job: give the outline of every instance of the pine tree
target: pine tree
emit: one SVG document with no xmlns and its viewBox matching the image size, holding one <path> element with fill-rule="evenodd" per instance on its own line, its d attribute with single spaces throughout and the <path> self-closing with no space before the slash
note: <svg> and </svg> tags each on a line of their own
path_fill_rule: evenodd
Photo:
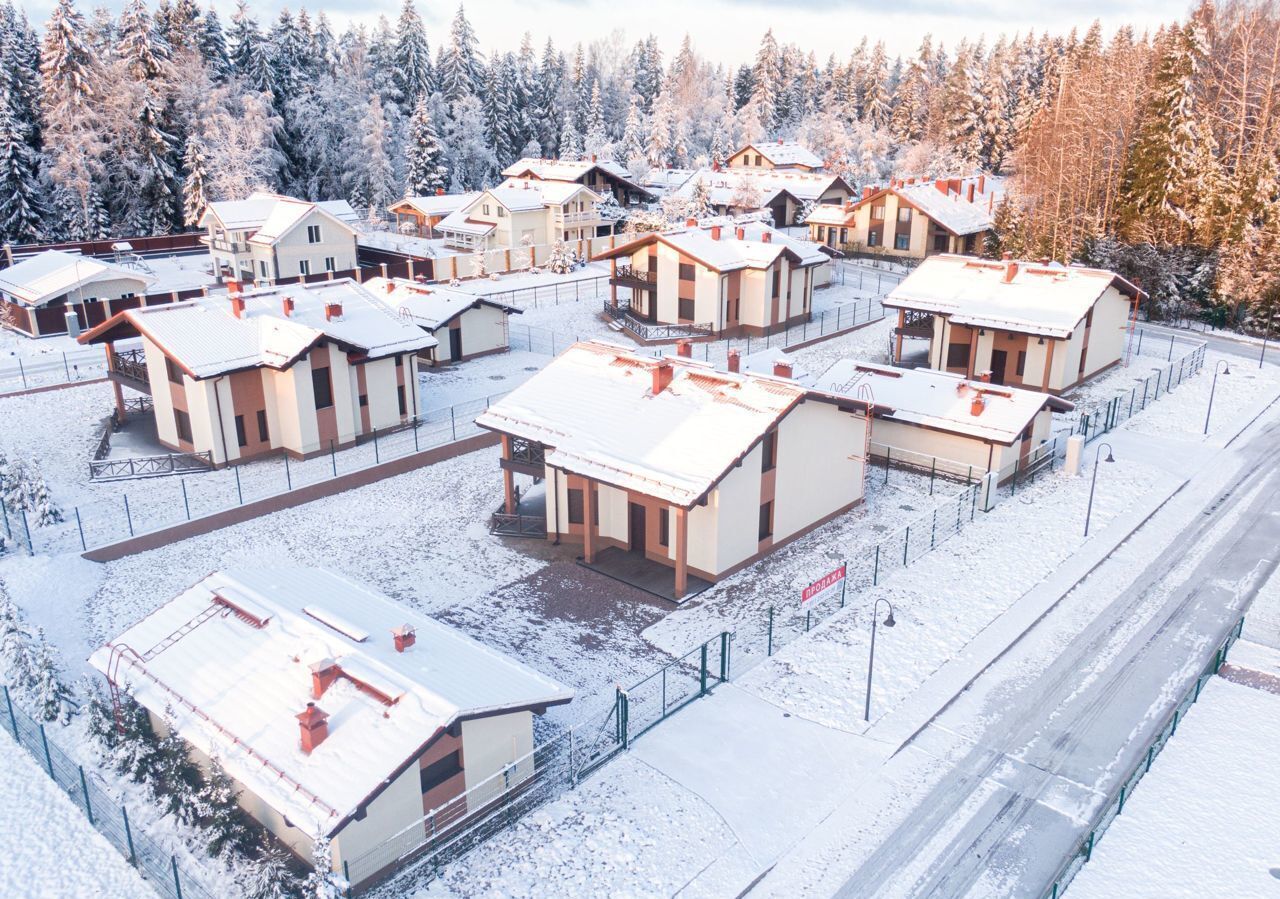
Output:
<svg viewBox="0 0 1280 899">
<path fill-rule="evenodd" d="M 513 162 L 515 149 L 511 144 L 509 131 L 511 116 L 510 98 L 507 93 L 507 85 L 504 80 L 500 61 L 496 59 L 487 71 L 484 85 L 483 112 L 486 141 L 497 159 L 499 166 L 504 166 Z"/>
<path fill-rule="evenodd" d="M 778 97 L 781 86 L 781 57 L 777 43 L 770 28 L 766 33 L 758 50 L 752 73 L 753 88 L 750 101 L 753 105 L 760 124 L 769 133 L 776 127 Z"/>
<path fill-rule="evenodd" d="M 419 100 L 431 92 L 433 83 L 433 73 L 425 30 L 414 0 L 405 0 L 397 23 L 394 56 L 394 78 L 402 96 L 403 108 L 407 111 L 415 108 Z"/>
<path fill-rule="evenodd" d="M 28 690 L 31 702 L 37 718 L 42 721 L 65 723 L 69 716 L 70 690 L 61 680 L 59 667 L 54 652 L 47 639 L 43 628 L 37 627 L 34 636 L 34 644 L 31 655 L 31 679 Z"/>
<path fill-rule="evenodd" d="M 199 138 L 193 137 L 188 140 L 184 161 L 186 173 L 183 185 L 183 224 L 191 227 L 197 225 L 208 204 L 208 175 L 204 145 Z"/>
<path fill-rule="evenodd" d="M 427 98 L 419 98 L 409 123 L 409 133 L 406 147 L 407 167 L 406 196 L 419 196 L 432 194 L 445 187 L 448 181 L 448 172 L 443 165 L 444 152 L 434 126 Z"/>
<path fill-rule="evenodd" d="M 241 853 L 250 845 L 251 832 L 244 813 L 237 802 L 237 793 L 233 782 L 216 756 L 211 758 L 210 771 L 196 792 L 195 811 L 199 823 L 207 840 L 206 848 L 210 856 L 221 856 L 226 851 Z"/>
<path fill-rule="evenodd" d="M 475 95 L 481 80 L 480 57 L 476 48 L 477 38 L 460 3 L 451 26 L 450 41 L 441 59 L 438 73 L 440 90 L 446 100 L 451 104 Z"/>
<path fill-rule="evenodd" d="M 534 114 L 538 127 L 536 136 L 545 154 L 550 157 L 559 154 L 559 142 L 563 126 L 564 112 L 559 100 L 559 89 L 564 69 L 563 59 L 556 52 L 549 38 L 545 45 L 534 91 Z"/>
<path fill-rule="evenodd" d="M 218 82 L 226 81 L 233 69 L 228 50 L 227 43 L 220 19 L 215 9 L 210 5 L 203 14 L 200 20 L 196 45 L 213 79 Z"/>
<path fill-rule="evenodd" d="M 575 126 L 572 116 L 565 116 L 563 127 L 559 140 L 559 158 L 566 160 L 577 160 L 582 158 L 584 154 L 584 148 L 582 138 Z"/>
<path fill-rule="evenodd" d="M 247 899 L 296 899 L 303 891 L 304 883 L 294 874 L 289 853 L 278 845 L 270 836 L 263 834 L 257 849 L 257 858 L 244 867 L 243 873 L 236 879 L 236 885 Z"/>
<path fill-rule="evenodd" d="M 662 169 L 667 167 L 670 161 L 672 139 L 671 124 L 672 115 L 669 96 L 663 93 L 655 103 L 650 121 L 650 126 L 646 149 L 649 165 L 654 168 Z"/>
<path fill-rule="evenodd" d="M 709 158 L 713 168 L 720 169 L 725 166 L 730 151 L 728 147 L 723 123 L 717 122 L 709 150 Z"/>
<path fill-rule="evenodd" d="M 132 0 L 126 6 L 120 18 L 119 35 L 116 51 L 120 59 L 124 61 L 128 72 L 136 81 L 147 81 L 157 78 L 165 71 L 169 61 L 169 47 L 163 40 L 157 40 L 150 15 L 143 0 Z"/>
<path fill-rule="evenodd" d="M 713 210 L 709 188 L 705 179 L 699 177 L 695 180 L 687 201 L 687 216 L 700 219 L 710 216 Z"/>
<path fill-rule="evenodd" d="M 176 718 L 172 708 L 165 708 L 165 733 L 155 746 L 154 767 L 149 773 L 148 785 L 166 814 L 170 814 L 185 824 L 195 824 L 198 819 L 198 792 L 202 781 L 199 770 L 190 759 L 187 745 L 178 733 Z"/>
<path fill-rule="evenodd" d="M 601 95 L 600 83 L 598 78 L 593 85 L 588 109 L 584 141 L 584 150 L 586 155 L 595 158 L 607 158 L 610 145 L 605 127 Z"/>
<path fill-rule="evenodd" d="M 9 684 L 21 694 L 30 689 L 35 677 L 33 656 L 30 645 L 31 638 L 17 608 L 8 597 L 7 593 L 0 589 L 0 673 L 4 673 Z"/>
<path fill-rule="evenodd" d="M 0 242 L 24 243 L 37 241 L 42 236 L 40 194 L 35 156 L 27 140 L 14 109 L 13 96 L 7 87 L 0 87 Z"/>
<path fill-rule="evenodd" d="M 642 99 L 638 93 L 632 93 L 622 137 L 617 149 L 617 158 L 629 168 L 645 158 L 644 137 L 644 124 L 641 106 Z"/>
<path fill-rule="evenodd" d="M 545 264 L 546 269 L 557 274 L 566 274 L 572 272 L 576 266 L 576 260 L 573 253 L 567 249 L 563 241 L 557 240 L 554 244 Z"/>
<path fill-rule="evenodd" d="M 379 220 L 387 206 L 398 198 L 395 181 L 395 174 L 389 150 L 389 133 L 381 102 L 376 92 L 370 96 L 369 104 L 361 126 L 363 137 L 361 143 L 364 150 L 364 166 L 368 214 L 371 221 Z"/>
<path fill-rule="evenodd" d="M 338 899 L 340 893 L 334 881 L 330 842 L 327 837 L 322 836 L 313 841 L 312 856 L 314 869 L 308 877 L 305 888 L 307 899 Z"/>
<path fill-rule="evenodd" d="M 136 170 L 132 173 L 139 204 L 131 221 L 137 233 L 152 234 L 169 233 L 181 218 L 176 173 L 172 160 L 174 155 L 173 138 L 161 128 L 159 119 L 160 115 L 151 91 L 149 87 L 137 117 L 138 139 L 135 149 L 138 155 Z"/>
</svg>

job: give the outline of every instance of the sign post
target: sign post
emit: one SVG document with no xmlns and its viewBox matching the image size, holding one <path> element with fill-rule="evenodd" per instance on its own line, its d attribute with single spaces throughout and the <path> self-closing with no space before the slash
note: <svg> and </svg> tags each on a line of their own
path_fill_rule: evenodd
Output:
<svg viewBox="0 0 1280 899">
<path fill-rule="evenodd" d="M 842 607 L 844 601 L 846 578 L 846 565 L 842 564 L 839 568 L 835 569 L 812 583 L 802 591 L 801 604 L 801 609 L 807 613 L 815 604 L 818 599 L 827 595 L 839 587 Z"/>
</svg>

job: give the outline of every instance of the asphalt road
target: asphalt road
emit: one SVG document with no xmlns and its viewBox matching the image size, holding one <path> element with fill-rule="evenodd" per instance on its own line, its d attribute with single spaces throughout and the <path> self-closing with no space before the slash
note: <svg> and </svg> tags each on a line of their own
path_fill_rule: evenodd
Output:
<svg viewBox="0 0 1280 899">
<path fill-rule="evenodd" d="M 1245 463 L 1221 490 L 1209 491 L 1202 512 L 1132 578 L 1141 530 L 1078 586 L 1132 583 L 1109 600 L 1098 590 L 1102 611 L 1090 620 L 1069 595 L 912 741 L 933 754 L 954 753 L 955 764 L 905 821 L 880 844 L 836 895 L 844 897 L 1040 897 L 1063 861 L 1088 831 L 1087 823 L 1136 764 L 1217 643 L 1222 640 L 1280 560 L 1280 423 L 1271 423 L 1237 445 Z M 1070 642 L 1054 656 L 1053 633 Z"/>
</svg>

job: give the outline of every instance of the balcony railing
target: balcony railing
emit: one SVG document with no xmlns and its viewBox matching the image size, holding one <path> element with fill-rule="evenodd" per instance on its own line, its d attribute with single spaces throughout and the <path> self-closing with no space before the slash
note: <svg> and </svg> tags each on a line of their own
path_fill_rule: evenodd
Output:
<svg viewBox="0 0 1280 899">
<path fill-rule="evenodd" d="M 603 221 L 598 213 L 594 211 L 580 211 L 567 213 L 561 212 L 557 215 L 557 220 L 568 225 L 591 222 L 598 222 Z"/>
<path fill-rule="evenodd" d="M 150 391 L 150 385 L 144 353 L 141 349 L 113 352 L 111 358 L 111 373 L 129 381 L 131 386 Z"/>
<path fill-rule="evenodd" d="M 934 332 L 934 316 L 928 313 L 912 312 L 907 312 L 902 326 L 898 326 L 893 329 L 894 334 L 909 338 L 932 339 Z"/>
<path fill-rule="evenodd" d="M 201 241 L 213 249 L 234 254 L 248 254 L 250 250 L 247 243 L 241 242 L 229 241 L 224 238 L 204 236 Z"/>
<path fill-rule="evenodd" d="M 629 266 L 619 266 L 610 279 L 611 284 L 635 289 L 656 290 L 657 280 L 657 272 L 636 270 Z"/>
<path fill-rule="evenodd" d="M 541 443 L 518 437 L 512 439 L 510 456 L 510 460 L 541 468 L 545 466 L 545 446 Z"/>
<path fill-rule="evenodd" d="M 618 328 L 624 329 L 642 341 L 660 341 L 691 337 L 704 337 L 714 335 L 714 326 L 710 323 L 686 323 L 664 324 L 647 322 L 633 314 L 626 304 L 613 305 L 611 301 L 605 299 L 602 309 Z"/>
</svg>

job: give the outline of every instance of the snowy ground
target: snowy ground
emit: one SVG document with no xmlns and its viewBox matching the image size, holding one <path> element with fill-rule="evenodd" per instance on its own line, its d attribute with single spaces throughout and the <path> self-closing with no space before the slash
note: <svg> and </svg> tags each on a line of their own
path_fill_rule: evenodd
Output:
<svg viewBox="0 0 1280 899">
<path fill-rule="evenodd" d="M 426 412 L 504 395 L 525 381 L 549 362 L 552 356 L 519 350 L 506 353 L 477 358 L 461 364 L 431 369 L 418 373 L 420 408 Z"/>
<path fill-rule="evenodd" d="M 139 270 L 156 278 L 156 282 L 148 288 L 148 293 L 161 293 L 217 285 L 218 281 L 214 273 L 212 259 L 206 251 L 198 253 L 182 255 L 148 256 L 143 261 L 149 272 L 144 267 Z"/>
<path fill-rule="evenodd" d="M 4 728 L 0 728 L 0 849 L 0 895 L 14 899 L 22 897 L 100 897 L 104 899 L 138 899 L 155 894 L 108 841 L 95 831 L 81 812 Z"/>
<path fill-rule="evenodd" d="M 1280 806 L 1280 778 L 1260 775 L 1259 762 L 1273 758 L 1280 739 L 1280 696 L 1213 677 L 1126 804 L 1124 810 L 1094 847 L 1091 859 L 1071 883 L 1068 893 L 1074 899 L 1111 899 L 1118 896 L 1156 896 L 1172 899 L 1208 896 L 1261 897 L 1280 895 L 1280 849 L 1275 838 L 1275 812 Z"/>
<path fill-rule="evenodd" d="M 1247 639 L 1270 647 L 1280 652 L 1280 570 L 1276 571 L 1260 589 L 1251 607 L 1246 610 L 1246 618 L 1243 636 Z"/>
</svg>

